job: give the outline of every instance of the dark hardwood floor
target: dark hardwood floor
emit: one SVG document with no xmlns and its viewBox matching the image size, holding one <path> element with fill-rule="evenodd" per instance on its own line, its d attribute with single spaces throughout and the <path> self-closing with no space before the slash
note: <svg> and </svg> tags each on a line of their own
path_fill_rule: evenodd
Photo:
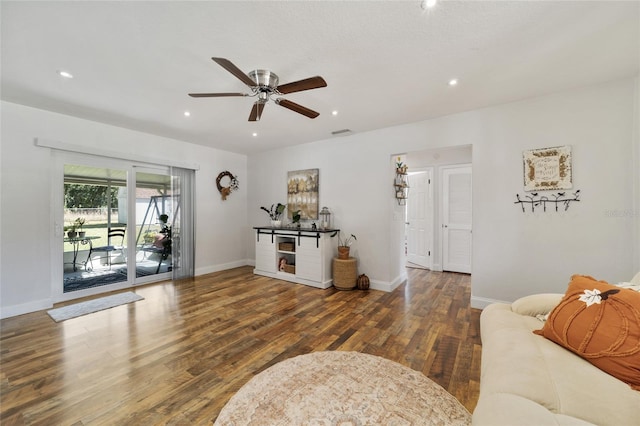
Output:
<svg viewBox="0 0 640 426">
<path fill-rule="evenodd" d="M 55 324 L 44 311 L 1 320 L 0 361 L 0 423 L 7 425 L 211 424 L 230 397 L 255 374 L 284 359 L 309 352 L 325 350 L 358 351 L 385 357 L 422 372 L 449 391 L 471 411 L 475 408 L 479 392 L 480 361 L 479 310 L 469 308 L 470 276 L 408 268 L 409 280 L 393 292 L 322 290 L 254 275 L 251 267 L 243 267 L 182 281 L 154 284 L 134 289 L 144 300 Z"/>
</svg>

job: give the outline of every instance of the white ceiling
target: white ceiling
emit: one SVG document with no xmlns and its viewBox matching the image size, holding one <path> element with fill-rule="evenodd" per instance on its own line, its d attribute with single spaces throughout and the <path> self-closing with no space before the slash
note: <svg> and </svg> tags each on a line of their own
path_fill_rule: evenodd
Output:
<svg viewBox="0 0 640 426">
<path fill-rule="evenodd" d="M 348 128 L 355 133 L 475 109 L 638 74 L 640 61 L 640 1 L 440 1 L 434 9 L 422 10 L 420 1 L 128 1 L 116 2 L 80 1 L 1 1 L 1 96 L 4 100 L 240 153 L 248 153 L 331 138 L 331 132 Z M 254 98 L 189 98 L 188 92 L 245 92 L 246 86 L 210 59 L 214 56 L 227 58 L 246 73 L 257 68 L 268 69 L 279 75 L 281 84 L 321 74 L 329 87 L 289 94 L 284 97 L 321 113 L 313 120 L 269 102 L 260 122 L 247 122 Z M 56 70 L 67 70 L 75 76 L 72 80 L 60 77 Z M 460 80 L 455 88 L 447 84 L 452 77 Z"/>
</svg>

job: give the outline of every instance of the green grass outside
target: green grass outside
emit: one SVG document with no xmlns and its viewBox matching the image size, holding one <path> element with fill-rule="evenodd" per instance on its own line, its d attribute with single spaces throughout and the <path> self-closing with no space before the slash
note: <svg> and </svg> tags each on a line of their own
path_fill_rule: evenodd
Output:
<svg viewBox="0 0 640 426">
<path fill-rule="evenodd" d="M 85 232 L 87 237 L 94 236 L 101 237 L 98 239 L 93 239 L 91 242 L 93 246 L 103 246 L 108 244 L 107 235 L 107 228 L 106 224 L 86 224 L 82 227 Z M 73 252 L 73 244 L 69 242 L 64 242 L 64 252 Z M 121 224 L 112 224 L 112 228 L 123 228 L 127 225 Z M 152 225 L 150 229 L 156 232 L 160 230 L 160 227 L 156 225 Z M 136 237 L 140 231 L 141 225 L 136 225 Z M 80 250 L 88 249 L 88 246 L 83 247 L 81 244 Z M 125 236 L 124 246 L 127 247 L 126 234 Z M 141 235 L 139 244 L 143 244 L 143 239 Z M 65 231 L 64 237 L 67 238 L 67 231 Z M 147 228 L 145 225 L 145 232 Z"/>
</svg>

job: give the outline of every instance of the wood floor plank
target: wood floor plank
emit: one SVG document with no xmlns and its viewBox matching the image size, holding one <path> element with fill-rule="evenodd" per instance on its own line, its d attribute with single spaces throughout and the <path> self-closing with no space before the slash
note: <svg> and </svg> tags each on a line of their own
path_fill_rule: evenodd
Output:
<svg viewBox="0 0 640 426">
<path fill-rule="evenodd" d="M 424 373 L 453 394 L 471 411 L 475 408 L 479 392 L 480 364 L 479 311 L 470 308 L 470 279 L 468 275 L 408 269 L 408 280 L 393 292 L 322 290 L 254 275 L 248 266 L 185 280 L 152 284 L 132 289 L 146 299 L 140 301 L 58 323 L 53 322 L 44 311 L 7 319 L 0 321 L 0 423 L 7 425 L 211 424 L 230 397 L 245 383 L 258 373 L 285 359 L 314 351 L 328 350 L 359 351 L 387 358 Z"/>
</svg>

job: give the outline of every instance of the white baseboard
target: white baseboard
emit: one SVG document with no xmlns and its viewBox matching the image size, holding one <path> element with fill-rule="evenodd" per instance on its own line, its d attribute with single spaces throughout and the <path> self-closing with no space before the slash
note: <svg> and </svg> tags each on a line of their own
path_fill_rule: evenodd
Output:
<svg viewBox="0 0 640 426">
<path fill-rule="evenodd" d="M 404 282 L 405 282 L 407 278 L 407 274 L 403 273 L 390 282 L 374 280 L 370 280 L 370 289 L 383 291 L 386 292 L 391 292 L 394 290 Z"/>
<path fill-rule="evenodd" d="M 206 274 L 235 268 L 249 265 L 254 266 L 255 261 L 247 259 L 216 265 L 212 265 L 204 267 L 196 268 L 195 272 L 195 276 L 198 276 Z"/>
<path fill-rule="evenodd" d="M 25 314 L 42 310 L 51 308 L 53 307 L 53 303 L 52 299 L 42 299 L 44 300 L 33 301 L 25 304 L 2 307 L 0 310 L 0 319 L 2 319 Z"/>
</svg>

